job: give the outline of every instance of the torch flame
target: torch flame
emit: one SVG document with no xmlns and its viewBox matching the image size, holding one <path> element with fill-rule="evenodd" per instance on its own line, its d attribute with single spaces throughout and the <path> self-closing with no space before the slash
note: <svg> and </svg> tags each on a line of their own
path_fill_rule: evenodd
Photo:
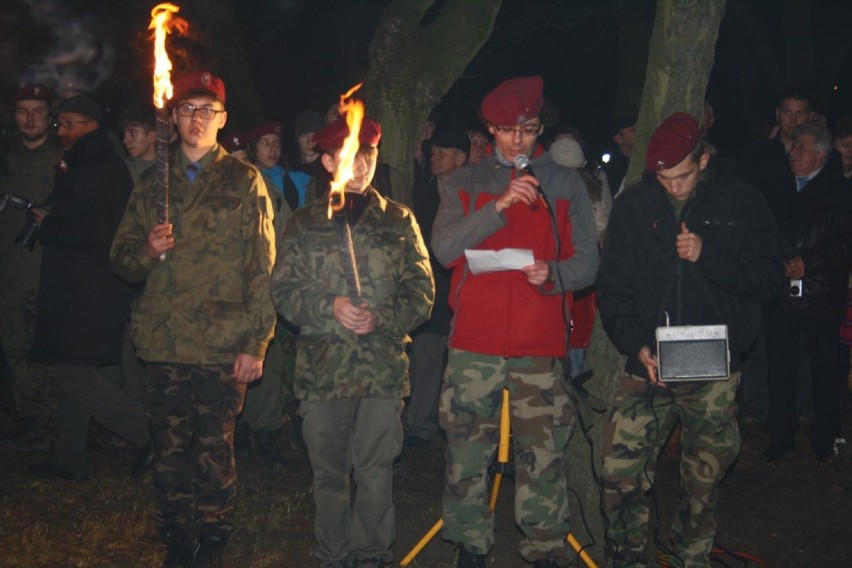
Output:
<svg viewBox="0 0 852 568">
<path fill-rule="evenodd" d="M 333 181 L 330 186 L 328 214 L 328 219 L 332 218 L 333 214 L 342 210 L 345 202 L 345 187 L 352 178 L 354 161 L 360 146 L 359 135 L 365 112 L 363 103 L 359 100 L 350 98 L 364 83 L 359 83 L 344 94 L 340 96 L 340 101 L 338 109 L 341 115 L 345 116 L 349 132 L 340 151 L 338 164 L 335 169 Z"/>
<path fill-rule="evenodd" d="M 154 84 L 154 94 L 153 98 L 155 107 L 159 109 L 164 108 L 165 100 L 171 99 L 173 92 L 170 76 L 172 65 L 165 48 L 165 36 L 174 30 L 183 35 L 188 28 L 188 23 L 181 18 L 173 18 L 173 14 L 177 13 L 181 8 L 171 3 L 160 3 L 151 10 L 151 20 L 148 29 L 153 31 L 155 55 L 155 65 L 153 78 Z"/>
</svg>

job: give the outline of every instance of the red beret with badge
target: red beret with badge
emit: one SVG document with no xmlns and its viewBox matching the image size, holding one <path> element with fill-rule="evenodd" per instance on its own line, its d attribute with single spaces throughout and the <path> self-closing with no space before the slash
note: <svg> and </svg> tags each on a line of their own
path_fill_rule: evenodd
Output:
<svg viewBox="0 0 852 568">
<path fill-rule="evenodd" d="M 539 115 L 543 106 L 543 80 L 539 75 L 529 77 L 519 77 L 507 80 L 499 85 L 484 97 L 481 107 L 481 113 L 488 122 L 494 125 L 520 125 Z"/>
<path fill-rule="evenodd" d="M 349 134 L 349 129 L 345 117 L 341 117 L 330 123 L 315 134 L 314 139 L 318 147 L 324 151 L 330 153 L 342 147 L 344 141 Z M 359 141 L 361 145 L 374 146 L 378 145 L 382 133 L 380 124 L 376 121 L 369 118 L 365 118 L 361 126 L 359 134 Z"/>
<path fill-rule="evenodd" d="M 172 103 L 176 103 L 196 96 L 210 95 L 225 104 L 225 86 L 223 80 L 207 71 L 194 71 L 176 80 L 173 84 L 173 92 Z"/>
<path fill-rule="evenodd" d="M 650 173 L 674 167 L 686 158 L 696 147 L 700 140 L 700 133 L 698 123 L 691 115 L 684 113 L 675 113 L 666 118 L 657 128 L 651 136 L 646 157 L 646 168 Z"/>
<path fill-rule="evenodd" d="M 14 108 L 17 103 L 22 100 L 38 100 L 50 103 L 53 97 L 53 94 L 50 88 L 40 83 L 33 83 L 22 86 L 12 99 L 10 103 L 10 108 Z"/>
</svg>

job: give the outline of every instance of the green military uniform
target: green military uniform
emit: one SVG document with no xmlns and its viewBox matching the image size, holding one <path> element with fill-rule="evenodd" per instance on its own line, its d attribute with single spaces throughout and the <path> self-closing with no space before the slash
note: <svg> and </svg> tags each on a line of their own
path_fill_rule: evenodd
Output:
<svg viewBox="0 0 852 568">
<path fill-rule="evenodd" d="M 297 344 L 295 391 L 304 421 L 304 434 L 314 475 L 317 547 L 314 554 L 327 566 L 345 566 L 358 559 L 392 560 L 390 549 L 396 535 L 392 496 L 392 464 L 402 445 L 401 398 L 409 393 L 407 345 L 410 331 L 428 318 L 435 294 L 428 253 L 411 211 L 371 189 L 360 199 L 369 201 L 351 228 L 363 299 L 376 317 L 375 329 L 366 335 L 357 335 L 342 327 L 335 318 L 333 308 L 335 298 L 347 294 L 336 223 L 327 219 L 327 200 L 298 210 L 288 227 L 272 280 L 273 299 L 281 315 L 302 329 Z M 349 476 L 353 469 L 358 492 L 352 506 Z M 347 193 L 347 204 L 354 199 Z"/>
<path fill-rule="evenodd" d="M 18 410 L 22 416 L 50 419 L 56 412 L 56 403 L 49 367 L 29 361 L 28 355 L 35 332 L 36 300 L 42 253 L 41 244 L 31 250 L 14 242 L 27 220 L 26 212 L 8 205 L 0 220 L 0 339 L 14 377 L 14 393 Z M 0 196 L 8 192 L 27 198 L 37 205 L 43 204 L 53 189 L 55 169 L 63 152 L 52 134 L 44 143 L 32 150 L 26 148 L 20 139 L 13 140 L 7 156 L 9 175 L 0 178 Z"/>
<path fill-rule="evenodd" d="M 129 281 L 146 280 L 145 292 L 133 305 L 131 335 L 140 358 L 149 363 L 148 413 L 155 449 L 155 480 L 160 510 L 157 524 L 164 534 L 178 526 L 191 531 L 198 522 L 203 536 L 209 531 L 231 532 L 237 482 L 232 448 L 234 421 L 244 402 L 245 384 L 235 384 L 231 369 L 238 353 L 263 358 L 273 332 L 275 314 L 269 295 L 269 280 L 275 253 L 272 203 L 258 170 L 229 156 L 218 145 L 199 161 L 197 178 L 192 182 L 187 175 L 188 161 L 179 150 L 172 155 L 170 178 L 170 218 L 176 245 L 162 262 L 143 253 L 147 236 L 156 222 L 154 170 L 145 172 L 134 190 L 113 243 L 112 255 L 115 271 Z"/>
</svg>

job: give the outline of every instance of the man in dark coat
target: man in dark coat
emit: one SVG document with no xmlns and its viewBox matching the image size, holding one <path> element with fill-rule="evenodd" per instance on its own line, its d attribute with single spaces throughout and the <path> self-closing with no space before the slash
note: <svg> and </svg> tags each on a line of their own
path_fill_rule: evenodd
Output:
<svg viewBox="0 0 852 568">
<path fill-rule="evenodd" d="M 777 185 L 767 188 L 766 199 L 780 230 L 785 261 L 785 274 L 790 283 L 788 292 L 764 314 L 769 381 L 770 408 L 765 424 L 771 440 L 765 454 L 768 459 L 782 459 L 792 447 L 799 422 L 796 412 L 796 383 L 798 372 L 800 340 L 804 342 L 810 361 L 813 398 L 813 419 L 809 432 L 811 447 L 818 462 L 826 462 L 833 454 L 835 439 L 841 432 L 841 404 L 840 359 L 838 335 L 846 301 L 850 248 L 852 244 L 848 197 L 838 160 L 831 160 L 831 138 L 826 128 L 806 122 L 794 130 L 787 175 Z"/>
<path fill-rule="evenodd" d="M 44 249 L 37 304 L 38 310 L 32 356 L 36 361 L 53 366 L 59 398 L 59 436 L 49 461 L 30 465 L 29 472 L 40 477 L 58 477 L 80 481 L 86 478 L 88 463 L 86 445 L 90 417 L 138 447 L 147 449 L 150 439 L 142 402 L 131 398 L 103 373 L 103 366 L 120 363 L 124 328 L 129 312 L 130 288 L 112 272 L 109 253 L 112 239 L 132 188 L 130 174 L 103 129 L 98 128 L 102 113 L 96 102 L 82 95 L 65 100 L 56 109 L 59 139 L 65 152 L 47 208 L 32 210 L 39 225 L 39 239 Z"/>
</svg>

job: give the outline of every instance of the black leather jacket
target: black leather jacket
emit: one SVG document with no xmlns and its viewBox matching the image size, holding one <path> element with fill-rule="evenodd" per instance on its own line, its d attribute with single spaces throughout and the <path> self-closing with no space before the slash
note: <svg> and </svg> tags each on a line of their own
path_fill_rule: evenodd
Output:
<svg viewBox="0 0 852 568">
<path fill-rule="evenodd" d="M 766 196 L 781 235 L 783 251 L 786 260 L 801 256 L 804 266 L 803 291 L 800 298 L 785 291 L 781 299 L 781 309 L 801 315 L 837 319 L 841 317 L 846 300 L 850 254 L 852 247 L 852 227 L 850 223 L 850 195 L 835 161 L 831 160 L 801 191 L 797 193 L 795 178 L 791 173 L 785 182 L 769 190 Z"/>
</svg>

